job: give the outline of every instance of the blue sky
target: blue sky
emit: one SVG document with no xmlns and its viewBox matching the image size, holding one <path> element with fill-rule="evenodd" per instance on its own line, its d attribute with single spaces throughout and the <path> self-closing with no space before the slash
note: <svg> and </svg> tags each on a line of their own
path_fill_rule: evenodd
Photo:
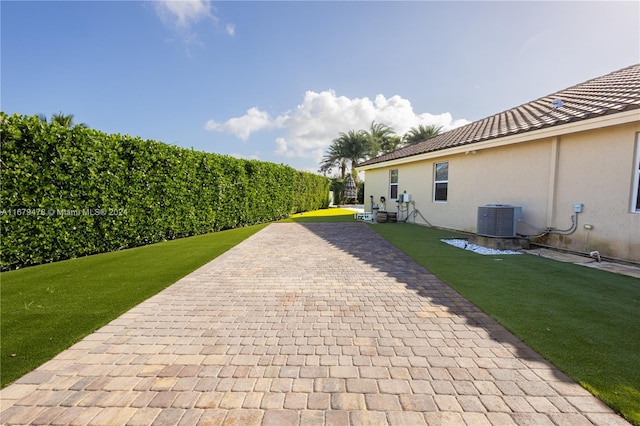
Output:
<svg viewBox="0 0 640 426">
<path fill-rule="evenodd" d="M 1 110 L 9 114 L 74 114 L 75 120 L 108 133 L 128 134 L 204 151 L 287 164 L 301 170 L 316 171 L 323 152 L 340 131 L 367 128 L 372 119 L 391 126 L 400 134 L 419 124 L 439 124 L 448 129 L 474 121 L 618 69 L 640 62 L 640 2 L 431 2 L 322 2 L 94 1 L 0 1 L 1 24 Z"/>
</svg>

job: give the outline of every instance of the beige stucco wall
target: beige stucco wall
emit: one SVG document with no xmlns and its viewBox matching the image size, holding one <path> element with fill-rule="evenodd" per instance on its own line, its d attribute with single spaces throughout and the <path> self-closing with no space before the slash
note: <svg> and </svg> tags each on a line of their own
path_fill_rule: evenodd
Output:
<svg viewBox="0 0 640 426">
<path fill-rule="evenodd" d="M 563 136 L 560 141 L 559 148 L 556 199 L 556 217 L 570 214 L 564 206 L 573 202 L 584 202 L 584 212 L 579 215 L 579 226 L 577 231 L 568 237 L 550 236 L 547 243 L 586 252 L 596 250 L 605 256 L 615 257 L 640 261 L 640 214 L 631 212 L 630 206 L 633 186 L 635 150 L 637 134 L 640 130 L 640 123 Z M 585 224 L 593 226 L 592 230 L 584 229 Z"/>
<path fill-rule="evenodd" d="M 374 195 L 374 202 L 378 203 L 381 195 L 389 198 L 389 169 L 399 168 L 399 193 L 406 192 L 411 194 L 416 208 L 434 226 L 476 232 L 477 206 L 496 203 L 523 206 L 523 221 L 539 227 L 570 228 L 574 203 L 584 203 L 584 211 L 578 217 L 579 225 L 574 233 L 568 236 L 550 235 L 539 242 L 581 252 L 597 250 L 604 256 L 640 261 L 640 214 L 630 212 L 631 191 L 633 186 L 635 144 L 640 122 L 617 126 L 462 153 L 366 171 L 365 196 L 365 209 L 370 210 L 370 195 Z M 449 161 L 448 201 L 444 203 L 433 202 L 433 171 L 435 162 Z M 525 234 L 537 234 L 535 230 L 520 224 L 517 232 Z M 387 201 L 387 210 L 396 211 L 396 203 Z M 593 225 L 591 230 L 584 229 L 584 224 Z M 415 223 L 425 223 L 418 215 Z"/>
</svg>

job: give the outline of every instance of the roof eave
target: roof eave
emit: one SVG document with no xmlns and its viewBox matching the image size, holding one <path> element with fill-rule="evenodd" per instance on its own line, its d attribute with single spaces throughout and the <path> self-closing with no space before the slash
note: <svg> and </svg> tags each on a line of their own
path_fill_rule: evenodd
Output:
<svg viewBox="0 0 640 426">
<path fill-rule="evenodd" d="M 525 132 L 466 144 L 395 159 L 366 165 L 357 165 L 360 171 L 382 168 L 452 155 L 461 154 L 508 145 L 520 143 L 595 129 L 640 121 L 640 109 L 632 109 L 617 113 L 605 115 L 583 120 L 569 122 L 565 124 L 551 126 Z"/>
</svg>

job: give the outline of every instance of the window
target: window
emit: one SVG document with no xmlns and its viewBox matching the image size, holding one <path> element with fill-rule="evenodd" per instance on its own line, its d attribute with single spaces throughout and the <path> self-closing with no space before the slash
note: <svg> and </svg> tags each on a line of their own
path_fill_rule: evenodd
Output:
<svg viewBox="0 0 640 426">
<path fill-rule="evenodd" d="M 448 195 L 448 162 L 441 163 L 435 163 L 434 168 L 434 202 L 446 202 Z"/>
<path fill-rule="evenodd" d="M 392 169 L 390 172 L 390 199 L 397 199 L 398 195 L 398 169 Z"/>
<path fill-rule="evenodd" d="M 634 176 L 631 209 L 632 212 L 640 213 L 640 134 L 638 134 L 636 144 L 636 152 L 634 164 Z"/>
</svg>

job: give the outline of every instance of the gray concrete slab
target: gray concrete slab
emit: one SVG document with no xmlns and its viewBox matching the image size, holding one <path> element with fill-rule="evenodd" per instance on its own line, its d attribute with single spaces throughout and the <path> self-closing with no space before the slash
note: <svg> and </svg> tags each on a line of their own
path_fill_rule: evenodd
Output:
<svg viewBox="0 0 640 426">
<path fill-rule="evenodd" d="M 536 249 L 522 250 L 527 253 L 559 261 L 573 263 L 577 265 L 589 267 L 595 269 L 599 269 L 614 273 L 625 275 L 636 278 L 640 278 L 640 267 L 627 264 L 605 261 L 599 261 L 595 258 L 578 255 L 545 248 L 534 248 Z"/>
<path fill-rule="evenodd" d="M 453 290 L 361 223 L 307 224 L 273 224 L 89 336 L 0 392 L 2 424 L 177 425 L 526 425 L 625 425 L 629 424 Z"/>
</svg>

